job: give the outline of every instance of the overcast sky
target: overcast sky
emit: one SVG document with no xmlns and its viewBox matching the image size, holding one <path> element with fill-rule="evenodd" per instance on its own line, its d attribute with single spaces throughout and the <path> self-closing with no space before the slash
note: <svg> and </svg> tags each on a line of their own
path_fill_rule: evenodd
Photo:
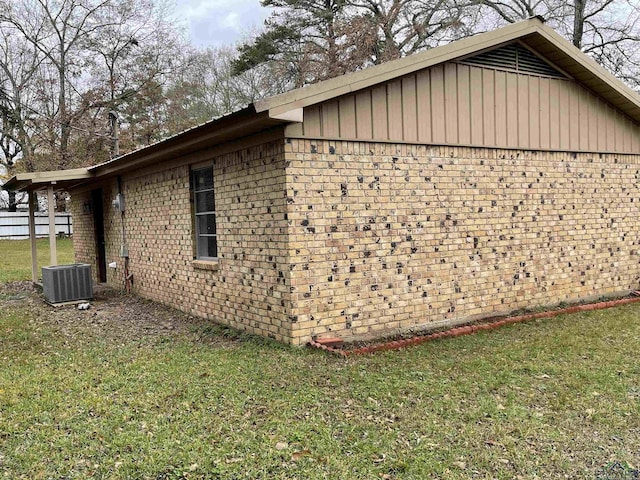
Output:
<svg viewBox="0 0 640 480">
<path fill-rule="evenodd" d="M 176 0 L 176 14 L 186 20 L 193 45 L 201 46 L 217 46 L 239 42 L 247 32 L 261 27 L 270 12 L 261 6 L 258 0 Z"/>
</svg>

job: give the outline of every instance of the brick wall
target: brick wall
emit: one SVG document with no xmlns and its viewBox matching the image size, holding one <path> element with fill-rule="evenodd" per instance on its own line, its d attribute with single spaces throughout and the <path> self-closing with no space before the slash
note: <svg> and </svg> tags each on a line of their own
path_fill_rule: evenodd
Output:
<svg viewBox="0 0 640 480">
<path fill-rule="evenodd" d="M 94 223 L 93 214 L 89 207 L 91 204 L 91 196 L 90 192 L 77 192 L 72 195 L 70 206 L 70 210 L 74 224 L 73 244 L 76 263 L 85 263 L 90 264 L 94 282 L 97 281 L 97 272 L 95 250 Z M 80 228 L 75 228 L 76 222 Z"/>
<path fill-rule="evenodd" d="M 93 205 L 91 191 L 71 192 L 71 209 L 72 217 L 79 226 L 78 231 L 74 230 L 73 239 L 75 258 L 76 262 L 90 264 L 94 282 L 99 282 L 98 273 L 95 236 L 94 213 L 95 206 Z M 119 250 L 121 242 L 121 221 L 120 216 L 115 214 L 111 203 L 117 192 L 116 180 L 111 180 L 96 185 L 95 188 L 102 188 L 103 213 L 105 236 L 105 246 L 107 263 L 115 260 L 122 261 L 119 257 Z M 119 289 L 123 284 L 122 272 L 107 268 L 107 283 Z M 91 205 L 91 209 L 85 209 L 85 205 Z"/>
<path fill-rule="evenodd" d="M 117 182 L 112 178 L 110 182 L 105 182 L 102 186 L 103 211 L 105 243 L 107 284 L 117 288 L 122 288 L 124 284 L 123 260 L 120 256 L 120 247 L 122 243 L 122 226 L 125 221 L 125 227 L 127 218 L 113 208 L 112 202 L 115 198 L 118 192 Z M 109 268 L 108 264 L 115 261 L 117 265 L 116 269 Z"/>
<path fill-rule="evenodd" d="M 240 329 L 302 345 L 313 335 L 366 336 L 540 306 L 638 288 L 640 273 L 637 221 L 640 198 L 640 156 L 531 152 L 470 148 L 452 148 L 366 143 L 293 140 L 265 144 L 215 158 L 214 174 L 220 258 L 214 270 L 197 269 L 193 262 L 193 234 L 189 184 L 189 166 L 160 166 L 127 174 L 121 179 L 127 208 L 124 218 L 134 293 Z M 114 179 L 103 184 L 107 262 L 117 261 L 117 269 L 108 269 L 108 283 L 121 288 L 124 262 L 119 256 L 123 218 L 110 207 L 117 187 Z M 72 192 L 76 260 L 95 264 L 92 216 L 81 209 L 89 194 Z"/>
<path fill-rule="evenodd" d="M 637 288 L 640 274 L 639 261 L 640 156 L 559 153 L 300 140 L 289 140 L 286 148 L 290 233 L 291 280 L 295 320 L 293 334 L 297 343 L 330 332 L 347 337 L 379 334 L 389 331 L 561 302 Z"/>
<path fill-rule="evenodd" d="M 290 341 L 290 292 L 288 264 L 284 150 L 281 140 L 213 158 L 219 258 L 214 271 L 194 267 L 193 230 L 189 186 L 189 166 L 171 167 L 169 163 L 122 176 L 122 186 L 126 204 L 124 223 L 130 258 L 129 270 L 133 275 L 133 291 L 145 297 L 237 328 L 283 341 Z M 110 206 L 117 191 L 115 180 L 104 186 L 107 263 L 117 261 L 116 270 L 108 269 L 108 283 L 118 287 L 122 286 L 124 262 L 119 256 L 122 232 L 121 215 Z M 83 216 L 79 216 L 76 253 L 78 261 L 87 261 L 93 254 L 93 225 Z M 83 197 L 72 193 L 73 212 L 77 212 Z"/>
</svg>

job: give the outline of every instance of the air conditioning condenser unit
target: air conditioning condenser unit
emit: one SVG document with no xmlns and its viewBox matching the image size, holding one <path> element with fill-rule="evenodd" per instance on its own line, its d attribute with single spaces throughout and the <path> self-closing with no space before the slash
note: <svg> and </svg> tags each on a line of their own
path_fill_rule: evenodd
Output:
<svg viewBox="0 0 640 480">
<path fill-rule="evenodd" d="M 53 304 L 92 299 L 93 295 L 91 268 L 90 264 L 71 264 L 67 265 L 50 266 L 42 268 L 42 275 L 43 291 L 46 301 Z"/>
</svg>

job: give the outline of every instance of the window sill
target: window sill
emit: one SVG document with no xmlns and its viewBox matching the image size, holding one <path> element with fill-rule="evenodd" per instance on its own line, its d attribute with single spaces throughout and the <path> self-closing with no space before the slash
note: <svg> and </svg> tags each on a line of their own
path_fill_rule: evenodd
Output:
<svg viewBox="0 0 640 480">
<path fill-rule="evenodd" d="M 215 260 L 193 260 L 192 265 L 194 269 L 216 271 L 219 269 L 219 262 Z"/>
</svg>

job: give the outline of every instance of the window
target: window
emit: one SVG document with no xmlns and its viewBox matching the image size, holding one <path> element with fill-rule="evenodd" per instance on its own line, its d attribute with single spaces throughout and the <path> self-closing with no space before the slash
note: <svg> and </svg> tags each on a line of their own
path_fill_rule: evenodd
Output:
<svg viewBox="0 0 640 480">
<path fill-rule="evenodd" d="M 206 260 L 217 259 L 217 244 L 214 191 L 213 174 L 213 165 L 206 168 L 192 170 L 194 201 L 195 225 L 196 233 L 196 258 Z"/>
</svg>

